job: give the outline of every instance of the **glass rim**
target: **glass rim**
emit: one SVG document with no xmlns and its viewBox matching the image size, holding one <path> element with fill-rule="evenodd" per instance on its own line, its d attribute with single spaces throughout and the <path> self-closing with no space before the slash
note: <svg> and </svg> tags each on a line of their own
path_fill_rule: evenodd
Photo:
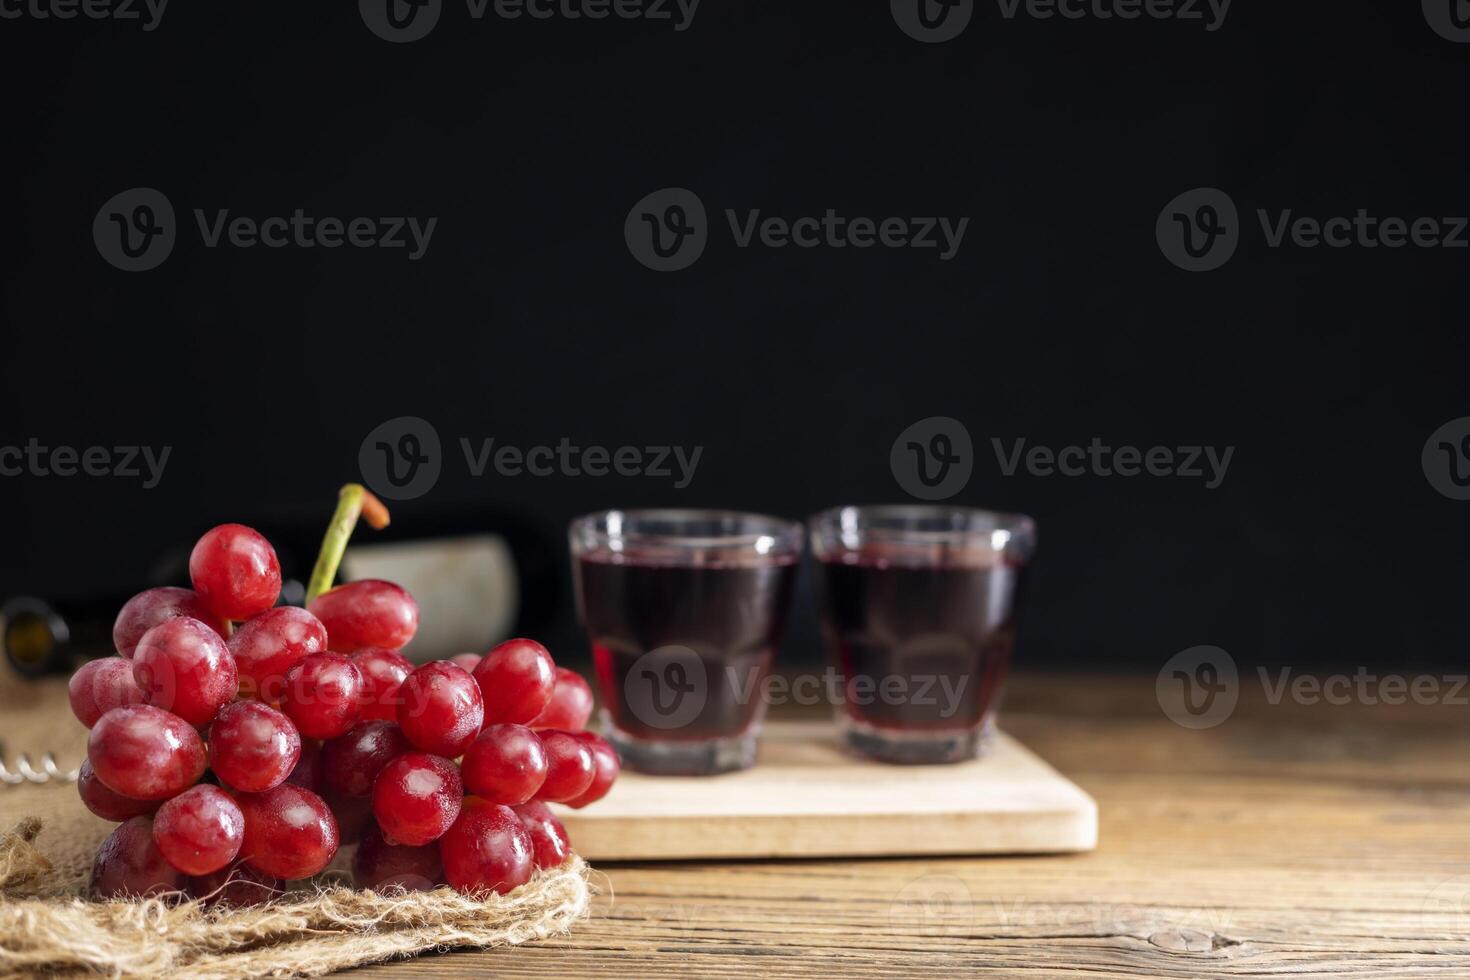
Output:
<svg viewBox="0 0 1470 980">
<path fill-rule="evenodd" d="M 804 541 L 804 529 L 800 521 L 752 512 L 713 508 L 613 508 L 577 516 L 569 524 L 569 534 L 574 554 L 582 554 L 600 547 L 616 552 L 628 544 L 687 554 L 749 552 L 759 557 L 779 558 L 800 556 Z M 736 525 L 730 530 L 696 534 L 677 531 L 679 524 L 692 525 L 699 523 Z M 630 523 L 668 524 L 669 530 L 610 527 Z"/>
<path fill-rule="evenodd" d="M 841 505 L 816 512 L 808 520 L 815 555 L 838 553 L 862 547 L 855 539 L 859 535 L 869 540 L 920 545 L 949 545 L 980 546 L 991 551 L 1029 559 L 1036 545 L 1036 521 L 1026 514 L 949 504 L 876 504 L 872 505 Z M 948 519 L 949 526 L 917 527 L 912 525 L 926 520 L 941 524 Z"/>
</svg>

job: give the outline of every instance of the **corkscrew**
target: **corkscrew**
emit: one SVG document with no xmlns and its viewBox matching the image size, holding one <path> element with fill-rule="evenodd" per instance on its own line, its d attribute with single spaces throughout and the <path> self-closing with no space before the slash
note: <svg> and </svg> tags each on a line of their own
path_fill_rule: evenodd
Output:
<svg viewBox="0 0 1470 980">
<path fill-rule="evenodd" d="M 54 754 L 48 751 L 42 755 L 39 771 L 34 767 L 28 754 L 23 753 L 18 756 L 14 770 L 10 769 L 5 760 L 6 754 L 0 746 L 0 785 L 44 784 L 52 782 L 74 783 L 78 778 L 80 769 L 63 770 L 58 767 Z"/>
</svg>

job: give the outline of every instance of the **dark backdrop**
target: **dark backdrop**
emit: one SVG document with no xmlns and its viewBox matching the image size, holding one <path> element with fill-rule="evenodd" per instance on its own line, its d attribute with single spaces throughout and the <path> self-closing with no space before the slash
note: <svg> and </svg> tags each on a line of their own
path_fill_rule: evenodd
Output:
<svg viewBox="0 0 1470 980">
<path fill-rule="evenodd" d="M 1387 666 L 1462 658 L 1470 506 L 1438 494 L 1421 470 L 1420 449 L 1438 425 L 1469 413 L 1464 307 L 1468 250 L 1268 248 L 1255 227 L 1221 270 L 1190 274 L 1168 263 L 1154 238 L 1154 219 L 1173 196 L 1200 185 L 1226 189 L 1251 227 L 1257 207 L 1317 216 L 1470 214 L 1463 105 L 1470 49 L 1435 35 L 1415 4 L 1236 2 L 1219 31 L 1177 21 L 1005 20 L 989 2 L 956 40 L 922 45 L 899 32 L 885 2 L 703 3 L 688 31 L 645 21 L 474 21 L 453 1 L 429 38 L 396 46 L 371 35 L 351 2 L 316 4 L 192 4 L 170 7 L 157 30 L 90 20 L 0 20 L 6 183 L 0 206 L 5 249 L 0 444 L 173 446 L 158 488 L 123 479 L 20 476 L 0 480 L 0 591 L 55 595 L 132 590 L 157 554 L 213 522 L 243 516 L 321 522 L 371 428 L 401 414 L 428 418 L 447 442 L 444 474 L 432 493 L 394 509 L 399 526 L 483 507 L 520 514 L 556 542 L 570 515 L 609 505 L 723 505 L 799 517 L 836 502 L 906 499 L 889 468 L 888 450 L 903 427 L 934 414 L 959 418 L 976 440 L 976 472 L 956 501 L 1032 513 L 1042 534 L 1021 656 L 1031 664 L 1155 665 L 1187 645 L 1218 643 L 1244 662 Z M 686 490 L 638 478 L 470 478 L 454 443 L 461 435 L 504 442 L 704 446 L 698 477 Z M 953 262 L 920 250 L 737 249 L 722 224 L 724 207 L 780 215 L 968 215 L 971 227 Z M 192 207 L 246 214 L 439 216 L 429 253 L 413 263 L 399 250 L 204 249 L 192 227 Z M 1002 476 L 989 449 L 992 436 L 1060 447 L 1096 436 L 1114 444 L 1236 446 L 1224 485 L 1210 492 L 1196 479 Z M 635 262 L 623 241 L 623 219 L 639 197 L 668 185 L 694 189 L 716 224 L 706 254 L 688 270 L 660 275 Z M 164 190 L 186 226 L 170 259 L 152 272 L 126 274 L 104 263 L 92 241 L 92 218 L 111 195 L 138 185 Z M 570 594 L 563 592 L 555 636 L 570 635 Z M 792 649 L 809 649 L 815 633 L 803 617 Z"/>
</svg>

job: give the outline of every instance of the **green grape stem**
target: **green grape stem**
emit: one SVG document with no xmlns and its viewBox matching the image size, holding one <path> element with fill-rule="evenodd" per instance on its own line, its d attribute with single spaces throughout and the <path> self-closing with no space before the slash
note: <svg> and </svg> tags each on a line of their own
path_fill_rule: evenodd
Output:
<svg viewBox="0 0 1470 980">
<path fill-rule="evenodd" d="M 350 483 L 341 488 L 337 506 L 327 530 L 309 582 L 306 598 L 307 604 L 331 588 L 353 531 L 361 515 L 375 529 L 386 527 L 389 521 L 388 511 L 381 501 L 360 484 Z"/>
</svg>

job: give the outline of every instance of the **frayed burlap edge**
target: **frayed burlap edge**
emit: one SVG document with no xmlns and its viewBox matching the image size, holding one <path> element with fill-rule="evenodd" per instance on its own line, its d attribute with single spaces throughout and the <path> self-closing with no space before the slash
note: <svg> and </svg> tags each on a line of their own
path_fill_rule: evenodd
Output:
<svg viewBox="0 0 1470 980">
<path fill-rule="evenodd" d="M 40 821 L 28 819 L 0 839 L 0 978 L 81 975 L 124 977 L 187 976 L 204 980 L 231 980 L 250 977 L 306 977 L 428 951 L 514 945 L 564 934 L 588 912 L 591 894 L 586 863 L 574 856 L 558 869 L 545 871 L 507 895 L 475 901 L 444 887 L 433 892 L 384 893 L 333 886 L 292 893 L 265 906 L 241 909 L 205 909 L 199 902 L 162 899 L 96 902 L 65 894 L 66 883 L 55 882 L 49 864 L 32 844 L 40 830 Z"/>
</svg>

